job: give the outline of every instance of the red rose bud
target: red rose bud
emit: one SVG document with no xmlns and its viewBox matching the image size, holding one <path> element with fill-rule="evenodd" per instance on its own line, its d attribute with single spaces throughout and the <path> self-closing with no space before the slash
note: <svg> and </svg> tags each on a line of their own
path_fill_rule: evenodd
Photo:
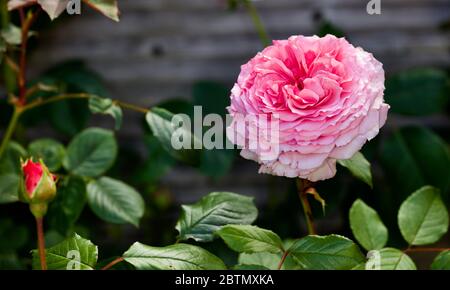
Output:
<svg viewBox="0 0 450 290">
<path fill-rule="evenodd" d="M 30 208 L 34 216 L 41 217 L 46 214 L 49 202 L 56 196 L 56 176 L 50 173 L 43 161 L 35 162 L 31 159 L 27 159 L 22 165 L 23 178 L 22 187 L 22 199 L 26 202 L 30 204 Z"/>
</svg>

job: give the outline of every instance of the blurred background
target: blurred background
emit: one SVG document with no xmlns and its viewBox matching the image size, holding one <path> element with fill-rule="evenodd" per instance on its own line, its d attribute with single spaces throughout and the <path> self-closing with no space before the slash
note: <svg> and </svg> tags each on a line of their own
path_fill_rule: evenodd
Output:
<svg viewBox="0 0 450 290">
<path fill-rule="evenodd" d="M 348 209 L 356 198 L 360 198 L 379 211 L 384 222 L 390 229 L 389 246 L 406 247 L 399 234 L 396 224 L 396 213 L 401 202 L 413 191 L 426 184 L 439 187 L 447 204 L 449 200 L 450 162 L 448 142 L 450 138 L 449 100 L 450 36 L 450 0 L 381 0 L 381 14 L 369 15 L 366 11 L 367 0 L 262 0 L 253 2 L 271 39 L 284 39 L 292 35 L 333 34 L 346 37 L 351 43 L 373 53 L 384 65 L 387 77 L 386 101 L 393 106 L 387 124 L 380 135 L 365 146 L 364 153 L 373 165 L 374 189 L 353 178 L 344 168 L 339 167 L 337 177 L 316 186 L 328 205 L 324 216 L 318 204 L 313 207 L 319 234 L 339 233 L 352 237 L 348 225 Z M 237 1 L 213 0 L 120 0 L 121 19 L 119 24 L 85 8 L 79 16 L 66 15 L 53 22 L 42 16 L 38 23 L 39 35 L 32 40 L 29 65 L 30 79 L 64 81 L 70 87 L 148 107 L 158 105 L 176 112 L 189 112 L 194 104 L 203 105 L 204 111 L 222 113 L 229 102 L 229 92 L 240 71 L 240 66 L 263 48 L 248 8 Z M 152 245 L 165 245 L 174 241 L 174 225 L 180 212 L 180 204 L 192 203 L 211 191 L 230 191 L 255 197 L 260 213 L 257 224 L 275 231 L 285 238 L 297 238 L 307 233 L 293 180 L 257 174 L 258 164 L 240 158 L 237 152 L 224 151 L 202 156 L 202 162 L 196 167 L 178 162 L 165 153 L 146 128 L 141 114 L 125 111 L 123 128 L 117 134 L 120 145 L 119 160 L 109 174 L 126 181 L 136 187 L 144 197 L 147 205 L 146 214 L 139 229 L 124 225 L 113 225 L 102 222 L 86 207 L 73 230 L 101 245 L 101 257 L 120 254 L 135 240 Z M 15 138 L 25 143 L 39 137 L 53 137 L 66 142 L 85 127 L 93 125 L 113 129 L 115 124 L 109 118 L 90 115 L 85 102 L 71 102 L 43 111 L 34 111 L 22 124 L 23 129 Z M 0 205 L 0 245 L 14 241 L 16 256 L 0 255 L 0 267 L 14 266 L 20 268 L 29 266 L 26 252 L 34 243 L 33 221 L 22 204 Z M 53 244 L 64 238 L 65 233 L 50 224 L 47 234 L 48 243 Z M 231 262 L 235 258 L 219 241 L 208 247 Z M 427 267 L 434 255 L 415 254 L 420 267 Z M 3 128 L 9 115 L 7 108 L 3 105 L 0 116 Z M 448 235 L 441 244 L 449 247 Z"/>
</svg>

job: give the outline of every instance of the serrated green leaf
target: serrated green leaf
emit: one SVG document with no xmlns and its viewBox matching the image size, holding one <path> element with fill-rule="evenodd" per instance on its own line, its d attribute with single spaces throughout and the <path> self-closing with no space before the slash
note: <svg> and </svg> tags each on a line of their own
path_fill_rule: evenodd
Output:
<svg viewBox="0 0 450 290">
<path fill-rule="evenodd" d="M 434 260 L 431 266 L 431 269 L 434 270 L 450 270 L 450 250 L 448 250 L 440 253 Z"/>
<path fill-rule="evenodd" d="M 367 160 L 362 153 L 358 152 L 357 151 L 350 159 L 342 160 L 338 160 L 338 163 L 342 166 L 346 167 L 354 176 L 367 184 L 371 187 L 373 187 L 372 177 L 371 170 L 371 166 L 369 162 Z"/>
<path fill-rule="evenodd" d="M 178 124 L 174 114 L 162 108 L 154 107 L 146 115 L 146 120 L 155 137 L 159 140 L 164 149 L 177 160 L 185 162 L 192 165 L 198 165 L 200 161 L 200 151 L 193 148 L 201 148 L 201 142 L 191 131 L 189 124 L 183 124 L 186 126 L 177 127 Z M 177 136 L 185 140 L 189 148 L 181 148 L 175 149 L 172 143 L 172 138 L 176 138 Z"/>
<path fill-rule="evenodd" d="M 349 213 L 350 224 L 353 234 L 359 243 L 367 250 L 371 250 L 380 249 L 384 247 L 388 239 L 388 231 L 387 229 L 381 220 L 377 212 L 362 201 L 362 200 L 358 199 L 353 203 Z"/>
<path fill-rule="evenodd" d="M 308 236 L 301 239 L 294 243 L 288 250 L 291 256 L 304 267 L 307 269 L 330 269 L 340 270 L 351 269 L 364 261 L 364 257 L 357 245 L 347 238 L 337 235 L 331 235 L 327 236 Z"/>
<path fill-rule="evenodd" d="M 213 192 L 204 197 L 198 202 L 192 205 L 182 205 L 182 213 L 177 223 L 176 228 L 179 233 L 179 240 L 186 240 L 191 238 L 197 241 L 205 242 L 213 240 L 215 232 L 221 227 L 228 224 L 250 224 L 257 218 L 257 209 L 254 204 L 252 198 L 228 192 Z"/>
<path fill-rule="evenodd" d="M 66 153 L 64 146 L 59 142 L 55 140 L 51 139 L 39 139 L 32 142 L 28 147 L 29 154 L 37 160 L 42 159 L 51 172 L 54 172 L 60 169 L 61 166 Z"/>
<path fill-rule="evenodd" d="M 233 251 L 249 253 L 262 252 L 278 253 L 284 251 L 283 244 L 279 236 L 270 230 L 262 229 L 258 227 L 250 225 L 225 225 L 216 232 Z"/>
<path fill-rule="evenodd" d="M 118 4 L 117 0 L 83 0 L 85 3 L 94 9 L 98 11 L 107 17 L 113 20 L 118 22 L 119 20 L 119 13 Z"/>
<path fill-rule="evenodd" d="M 46 249 L 46 255 L 47 265 L 49 270 L 69 270 L 73 269 L 88 270 L 94 270 L 98 257 L 98 248 L 91 242 L 83 238 L 76 234 L 73 235 L 73 236 L 58 244 L 50 248 Z M 41 269 L 39 257 L 37 250 L 32 250 L 33 261 L 32 259 L 33 269 Z"/>
<path fill-rule="evenodd" d="M 384 248 L 380 250 L 375 250 L 369 253 L 370 256 L 368 260 L 361 269 L 362 270 L 366 269 L 367 270 L 416 270 L 416 266 L 409 256 L 403 252 L 397 249 L 391 248 Z"/>
<path fill-rule="evenodd" d="M 152 247 L 137 242 L 131 246 L 129 250 L 125 252 L 123 256 L 126 261 L 134 266 L 139 270 L 224 270 L 227 268 L 220 259 L 207 251 L 199 247 L 187 244 L 177 244 L 164 247 Z"/>
<path fill-rule="evenodd" d="M 425 186 L 411 194 L 402 204 L 398 213 L 398 224 L 403 237 L 411 245 L 422 245 L 431 244 L 438 241 L 448 230 L 449 218 L 446 207 L 442 201 L 439 190 L 430 186 Z"/>
<path fill-rule="evenodd" d="M 93 177 L 100 175 L 107 171 L 113 164 L 117 155 L 117 144 L 113 133 L 110 131 L 98 128 L 91 128 L 85 130 L 76 136 L 68 146 L 66 156 L 63 162 L 64 167 L 73 174 L 82 176 Z"/>
<path fill-rule="evenodd" d="M 105 221 L 119 224 L 130 223 L 138 227 L 139 225 L 139 221 L 144 214 L 145 207 L 143 198 L 141 196 L 135 189 L 120 181 L 107 177 L 101 177 L 100 179 L 90 182 L 87 187 L 88 199 L 89 204 L 94 213 Z"/>
<path fill-rule="evenodd" d="M 69 176 L 60 181 L 59 180 L 58 192 L 55 200 L 50 204 L 47 218 L 51 227 L 59 231 L 59 233 L 66 235 L 67 231 L 71 230 L 81 214 L 83 210 L 87 200 L 86 185 L 83 179 L 75 176 Z"/>
<path fill-rule="evenodd" d="M 113 117 L 115 121 L 115 130 L 119 130 L 122 124 L 122 119 L 123 113 L 121 107 L 115 104 L 113 100 L 108 98 L 103 98 L 95 96 L 91 96 L 89 99 L 89 109 L 90 109 L 92 113 L 97 113 L 102 114 L 109 115 Z"/>
</svg>

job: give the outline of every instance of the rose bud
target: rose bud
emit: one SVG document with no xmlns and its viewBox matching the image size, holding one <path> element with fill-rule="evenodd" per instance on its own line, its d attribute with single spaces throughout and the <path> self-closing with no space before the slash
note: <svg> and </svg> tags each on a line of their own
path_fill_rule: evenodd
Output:
<svg viewBox="0 0 450 290">
<path fill-rule="evenodd" d="M 42 160 L 35 162 L 31 159 L 29 159 L 22 163 L 23 180 L 22 181 L 22 198 L 25 202 L 30 204 L 30 209 L 35 217 L 41 217 L 46 214 L 49 202 L 56 196 L 56 176 L 51 173 Z"/>
</svg>

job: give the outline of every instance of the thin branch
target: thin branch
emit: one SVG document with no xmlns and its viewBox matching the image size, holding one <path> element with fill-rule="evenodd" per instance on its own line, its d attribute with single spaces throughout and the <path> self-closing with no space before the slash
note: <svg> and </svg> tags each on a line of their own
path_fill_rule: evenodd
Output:
<svg viewBox="0 0 450 290">
<path fill-rule="evenodd" d="M 40 218 L 36 218 L 36 225 L 38 241 L 38 251 L 40 259 L 41 269 L 42 270 L 47 270 L 46 256 L 45 253 L 45 243 L 44 234 L 43 223 L 43 219 L 42 217 Z"/>
<path fill-rule="evenodd" d="M 41 12 L 40 6 L 32 15 L 32 16 L 26 19 L 25 14 L 23 7 L 19 10 L 21 18 L 22 25 L 21 38 L 21 44 L 19 64 L 18 84 L 19 88 L 19 105 L 25 105 L 26 101 L 26 62 L 27 58 L 26 58 L 28 42 L 28 38 L 31 27 Z"/>
<path fill-rule="evenodd" d="M 311 207 L 308 200 L 308 191 L 312 187 L 309 181 L 308 180 L 297 178 L 296 183 L 300 200 L 303 208 L 307 225 L 309 235 L 314 235 L 316 234 Z"/>
<path fill-rule="evenodd" d="M 289 251 L 285 251 L 283 254 L 283 255 L 280 261 L 277 269 L 280 270 L 281 270 L 282 267 L 286 259 L 289 254 Z"/>
<path fill-rule="evenodd" d="M 115 265 L 125 260 L 124 259 L 123 257 L 118 257 L 120 258 L 117 258 L 102 268 L 101 270 L 107 270 L 111 268 Z"/>
<path fill-rule="evenodd" d="M 260 40 L 264 47 L 270 45 L 270 38 L 266 30 L 259 14 L 256 8 L 252 2 L 251 0 L 244 0 L 243 2 L 247 9 L 251 17 L 256 29 L 257 29 Z"/>
</svg>

